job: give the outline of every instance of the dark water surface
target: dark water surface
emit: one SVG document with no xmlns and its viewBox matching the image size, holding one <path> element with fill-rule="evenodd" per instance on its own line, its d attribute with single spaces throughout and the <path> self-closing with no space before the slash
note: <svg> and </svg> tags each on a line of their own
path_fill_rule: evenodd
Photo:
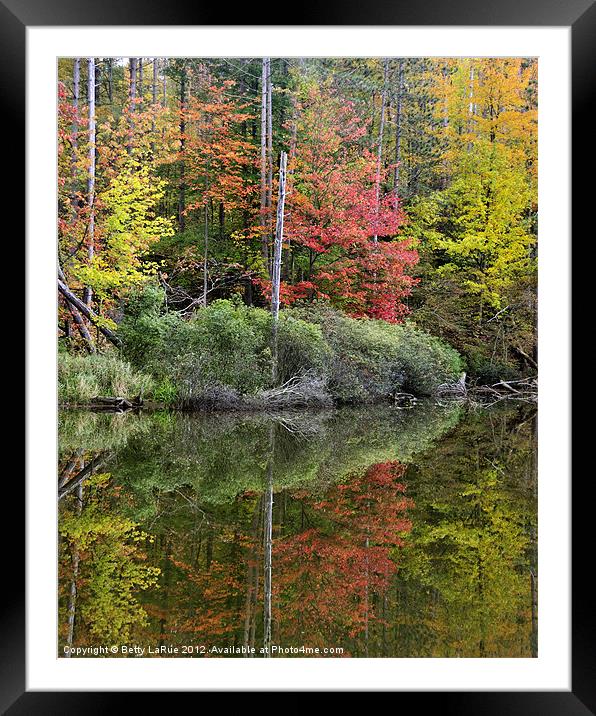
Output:
<svg viewBox="0 0 596 716">
<path fill-rule="evenodd" d="M 535 417 L 526 405 L 467 411 L 459 406 L 422 403 L 409 410 L 385 406 L 266 416 L 168 413 L 116 414 L 64 411 L 60 417 L 59 516 L 59 655 L 136 657 L 238 656 L 465 657 L 536 657 L 537 631 L 537 519 Z"/>
</svg>

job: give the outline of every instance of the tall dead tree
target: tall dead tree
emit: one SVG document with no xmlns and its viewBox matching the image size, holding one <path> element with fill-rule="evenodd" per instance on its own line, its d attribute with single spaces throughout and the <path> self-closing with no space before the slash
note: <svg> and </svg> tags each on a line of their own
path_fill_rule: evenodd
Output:
<svg viewBox="0 0 596 716">
<path fill-rule="evenodd" d="M 260 207 L 262 234 L 262 256 L 266 266 L 269 266 L 269 239 L 267 230 L 268 222 L 267 212 L 268 206 L 267 202 L 268 198 L 268 145 L 267 141 L 268 133 L 268 110 L 269 58 L 263 58 L 262 62 L 261 85 L 261 124 L 260 142 L 261 146 L 260 169 L 261 194 L 260 201 Z"/>
<path fill-rule="evenodd" d="M 267 160 L 268 164 L 267 173 L 267 206 L 269 221 L 268 231 L 271 236 L 273 232 L 272 198 L 273 184 L 273 138 L 272 115 L 272 87 L 271 60 L 269 57 L 268 61 L 267 84 Z"/>
<path fill-rule="evenodd" d="M 278 365 L 278 325 L 280 302 L 281 265 L 283 238 L 286 189 L 287 161 L 287 153 L 282 151 L 280 156 L 278 197 L 272 271 L 272 298 L 271 302 L 272 318 L 272 334 L 273 382 L 274 386 L 278 379 L 279 370 Z"/>
<path fill-rule="evenodd" d="M 87 258 L 92 262 L 95 252 L 95 210 L 94 205 L 96 162 L 96 127 L 95 94 L 95 58 L 88 58 L 88 164 L 87 187 L 87 199 L 89 211 L 87 238 Z M 84 303 L 90 307 L 92 300 L 92 291 L 91 287 L 87 286 L 84 291 Z"/>
<path fill-rule="evenodd" d="M 384 71 L 383 88 L 381 98 L 381 110 L 377 151 L 377 163 L 375 181 L 376 205 L 377 218 L 379 213 L 381 173 L 382 165 L 383 140 L 385 124 L 385 107 L 387 98 L 388 72 L 389 61 L 385 57 L 384 64 Z M 372 240 L 376 243 L 378 242 L 377 228 L 375 226 L 375 232 Z"/>
<path fill-rule="evenodd" d="M 273 515 L 273 472 L 275 452 L 275 422 L 271 420 L 269 440 L 270 453 L 267 468 L 267 483 L 264 498 L 265 503 L 263 529 L 263 549 L 264 579 L 263 583 L 264 621 L 263 636 L 264 658 L 271 658 L 272 634 L 272 537 Z"/>
<path fill-rule="evenodd" d="M 403 96 L 404 92 L 404 60 L 400 58 L 398 66 L 398 81 L 396 103 L 396 124 L 395 147 L 394 189 L 396 204 L 400 193 L 400 179 L 401 157 L 402 129 Z"/>
</svg>

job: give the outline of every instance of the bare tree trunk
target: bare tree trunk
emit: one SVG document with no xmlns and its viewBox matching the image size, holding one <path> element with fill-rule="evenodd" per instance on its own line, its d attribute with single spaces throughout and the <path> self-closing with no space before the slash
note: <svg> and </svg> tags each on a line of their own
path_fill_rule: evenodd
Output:
<svg viewBox="0 0 596 716">
<path fill-rule="evenodd" d="M 180 83 L 180 120 L 179 124 L 180 136 L 180 156 L 179 179 L 178 221 L 180 231 L 185 231 L 185 226 L 185 160 L 184 156 L 185 148 L 185 138 L 186 124 L 185 120 L 186 100 L 186 69 L 182 68 Z"/>
<path fill-rule="evenodd" d="M 380 188 L 383 144 L 383 139 L 385 123 L 385 109 L 387 94 L 387 85 L 389 60 L 385 57 L 384 64 L 384 72 L 383 89 L 381 97 L 381 112 L 378 139 L 377 156 L 377 162 L 375 182 L 376 202 L 376 213 L 378 222 L 380 206 Z M 376 244 L 378 240 L 377 227 L 375 227 L 373 240 Z"/>
<path fill-rule="evenodd" d="M 80 58 L 74 58 L 73 71 L 73 104 L 74 114 L 72 128 L 72 151 L 71 168 L 72 190 L 72 203 L 74 218 L 78 215 L 77 182 L 77 167 L 79 120 L 80 86 Z"/>
<path fill-rule="evenodd" d="M 273 384 L 276 384 L 278 377 L 278 325 L 280 301 L 281 264 L 283 239 L 284 219 L 286 188 L 287 154 L 282 151 L 280 157 L 278 198 L 276 222 L 273 265 L 272 272 L 272 299 L 271 303 L 272 315 L 272 332 Z"/>
<path fill-rule="evenodd" d="M 89 352 L 94 353 L 96 352 L 96 348 L 86 323 L 77 308 L 70 302 L 67 299 L 65 302 L 73 319 L 76 324 Z M 66 286 L 66 278 L 60 265 L 58 265 L 58 277 Z"/>
<path fill-rule="evenodd" d="M 272 535 L 273 509 L 273 470 L 275 446 L 275 424 L 272 420 L 270 427 L 269 445 L 270 453 L 267 470 L 267 483 L 265 497 L 264 526 L 264 536 L 263 540 L 264 550 L 264 631 L 263 642 L 265 659 L 271 657 L 272 633 Z"/>
<path fill-rule="evenodd" d="M 266 266 L 269 266 L 269 250 L 267 228 L 267 217 L 266 215 L 267 205 L 267 104 L 268 74 L 269 74 L 268 64 L 269 62 L 268 58 L 263 58 L 262 63 L 261 90 L 261 134 L 260 138 L 261 146 L 260 176 L 261 186 L 260 210 L 261 214 L 262 238 L 262 256 Z"/>
<path fill-rule="evenodd" d="M 271 59 L 268 57 L 267 90 L 267 160 L 268 166 L 267 173 L 267 206 L 269 222 L 268 232 L 271 237 L 273 233 L 272 197 L 273 181 L 273 141 L 272 118 L 272 89 L 271 66 Z"/>
<path fill-rule="evenodd" d="M 400 175 L 401 153 L 402 127 L 403 96 L 404 84 L 404 60 L 400 59 L 398 67 L 398 87 L 396 109 L 396 135 L 395 158 L 394 183 L 394 190 L 396 205 L 400 194 Z"/>
<path fill-rule="evenodd" d="M 138 87 L 139 105 L 139 109 L 142 110 L 143 100 L 143 90 L 144 92 L 143 84 L 143 57 L 138 58 Z"/>
<path fill-rule="evenodd" d="M 94 353 L 96 352 L 96 348 L 88 328 L 84 320 L 78 310 L 73 306 L 67 302 L 68 307 L 72 317 L 77 326 L 89 352 Z"/>
<path fill-rule="evenodd" d="M 72 559 L 73 575 L 71 581 L 68 608 L 68 630 L 66 643 L 69 648 L 65 655 L 69 659 L 71 655 L 70 650 L 73 644 L 74 640 L 77 593 L 77 582 L 79 571 L 80 555 L 76 543 L 73 547 Z M 83 485 L 79 484 L 77 491 L 77 515 L 80 517 L 82 511 L 83 501 Z M 84 466 L 84 461 L 81 460 L 81 470 Z"/>
<path fill-rule="evenodd" d="M 286 195 L 288 196 L 292 193 L 293 183 L 294 165 L 297 147 L 297 116 L 298 112 L 296 98 L 293 96 L 293 107 L 291 125 L 291 135 L 288 160 L 287 183 Z M 286 243 L 287 245 L 283 269 L 285 280 L 292 282 L 293 272 L 293 258 L 290 238 Z"/>
<path fill-rule="evenodd" d="M 87 256 L 90 262 L 93 260 L 95 249 L 94 239 L 95 231 L 95 213 L 94 204 L 95 182 L 96 156 L 96 129 L 95 106 L 95 58 L 89 58 L 88 63 L 88 84 L 89 106 L 88 114 L 89 124 L 89 139 L 88 160 L 89 162 L 87 184 L 87 198 L 89 209 L 89 220 L 87 236 Z M 92 291 L 91 287 L 86 287 L 84 291 L 84 302 L 90 307 L 92 300 Z"/>
</svg>

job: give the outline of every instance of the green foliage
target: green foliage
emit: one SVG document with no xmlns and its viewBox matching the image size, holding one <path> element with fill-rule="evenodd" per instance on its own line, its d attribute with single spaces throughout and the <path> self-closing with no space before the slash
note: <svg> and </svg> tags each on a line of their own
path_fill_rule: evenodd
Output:
<svg viewBox="0 0 596 716">
<path fill-rule="evenodd" d="M 416 197 L 408 206 L 410 221 L 408 230 L 417 239 L 421 258 L 419 267 L 420 283 L 414 294 L 414 314 L 418 323 L 435 334 L 442 335 L 468 358 L 470 372 L 483 381 L 493 375 L 497 380 L 520 374 L 520 367 L 527 370 L 529 365 L 520 365 L 518 347 L 529 355 L 533 355 L 536 338 L 536 307 L 535 206 L 534 191 L 525 166 L 517 161 L 515 152 L 506 146 L 480 140 L 474 147 L 459 158 L 456 174 L 450 186 L 425 197 Z"/>
<path fill-rule="evenodd" d="M 271 352 L 268 344 L 271 321 L 269 313 L 262 309 L 250 309 L 236 302 L 225 300 L 216 301 L 207 308 L 196 311 L 191 320 L 185 320 L 177 313 L 160 312 L 160 301 L 154 300 L 155 290 L 150 287 L 151 297 L 134 296 L 130 313 L 127 308 L 120 328 L 124 354 L 138 367 L 151 372 L 161 381 L 161 390 L 173 395 L 175 390 L 180 398 L 191 398 L 213 384 L 223 384 L 244 393 L 251 393 L 266 386 L 271 370 Z"/>
<path fill-rule="evenodd" d="M 178 389 L 173 383 L 170 378 L 166 376 L 166 377 L 160 380 L 156 383 L 151 396 L 153 400 L 166 405 L 170 405 L 175 404 L 179 396 Z"/>
<path fill-rule="evenodd" d="M 155 273 L 155 265 L 146 259 L 149 249 L 159 238 L 173 234 L 172 222 L 170 218 L 157 215 L 157 207 L 164 194 L 166 182 L 155 177 L 149 165 L 142 165 L 135 161 L 128 161 L 112 179 L 105 191 L 99 193 L 97 200 L 102 209 L 99 227 L 104 235 L 102 251 L 96 254 L 89 263 L 82 262 L 75 268 L 74 273 L 78 280 L 94 289 L 98 296 L 105 298 L 143 282 L 147 276 Z"/>
<path fill-rule="evenodd" d="M 386 398 L 398 392 L 405 390 L 424 395 L 431 394 L 440 384 L 458 379 L 463 364 L 457 352 L 445 343 L 410 324 L 401 325 L 391 324 L 378 320 L 350 318 L 322 304 L 315 304 L 292 311 L 295 315 L 320 326 L 324 336 L 330 348 L 329 369 L 329 390 L 339 402 L 362 402 Z"/>
<path fill-rule="evenodd" d="M 457 380 L 463 368 L 463 363 L 461 355 L 444 341 L 418 328 L 414 324 L 408 323 L 398 326 L 385 324 L 378 322 L 377 328 L 389 334 L 394 342 L 394 359 L 405 377 L 403 385 L 404 390 L 417 394 L 428 395 L 432 394 L 439 385 Z"/>
<path fill-rule="evenodd" d="M 144 563 L 144 555 L 140 549 L 150 536 L 138 528 L 135 523 L 108 508 L 108 501 L 103 493 L 110 487 L 110 475 L 97 475 L 85 483 L 84 506 L 80 513 L 63 511 L 60 520 L 60 535 L 68 544 L 71 550 L 84 554 L 83 569 L 84 583 L 81 616 L 93 636 L 102 641 L 124 643 L 130 638 L 131 628 L 145 625 L 147 621 L 146 612 L 137 600 L 137 593 L 155 585 L 160 570 Z"/>
<path fill-rule="evenodd" d="M 94 414 L 85 413 L 73 418 L 66 416 L 60 430 L 61 455 L 67 456 L 74 446 L 90 449 L 112 450 L 107 466 L 118 485 L 125 485 L 135 493 L 134 510 L 131 517 L 136 521 L 154 516 L 158 506 L 155 502 L 156 490 L 173 490 L 190 485 L 206 502 L 222 504 L 245 492 L 261 490 L 265 480 L 268 462 L 272 459 L 275 489 L 307 487 L 315 492 L 379 460 L 405 460 L 426 449 L 458 422 L 462 414 L 458 404 L 441 407 L 422 400 L 413 410 L 401 410 L 391 405 L 368 406 L 364 408 L 346 407 L 331 411 L 297 413 L 282 424 L 261 413 L 241 415 L 229 414 L 188 413 L 179 411 L 101 416 L 101 423 Z M 274 430 L 275 450 L 271 457 L 271 426 Z"/>
<path fill-rule="evenodd" d="M 290 312 L 281 312 L 278 328 L 278 373 L 279 379 L 282 383 L 299 374 L 310 371 L 318 375 L 325 376 L 328 370 L 328 365 L 332 354 L 331 349 L 324 337 L 320 326 L 299 319 Z"/>
<path fill-rule="evenodd" d="M 132 398 L 141 395 L 147 396 L 151 391 L 153 384 L 153 379 L 149 376 L 134 370 L 129 363 L 121 359 L 115 353 L 99 354 L 85 356 L 73 355 L 60 351 L 58 358 L 58 388 L 59 402 L 64 403 L 76 404 L 86 403 L 99 396 L 114 396 Z"/>
<path fill-rule="evenodd" d="M 155 399 L 171 402 L 176 396 L 183 400 L 195 400 L 212 393 L 217 386 L 223 399 L 233 399 L 229 389 L 241 395 L 253 395 L 271 386 L 272 369 L 271 336 L 271 317 L 268 311 L 248 307 L 239 302 L 220 300 L 196 312 L 189 321 L 176 314 L 163 312 L 163 304 L 153 288 L 144 288 L 149 295 L 133 295 L 120 328 L 124 353 L 136 366 L 153 374 L 158 382 Z M 278 329 L 279 382 L 308 373 L 322 379 L 337 402 L 368 402 L 386 398 L 404 389 L 420 394 L 431 394 L 439 384 L 457 379 L 462 368 L 460 356 L 442 341 L 410 325 L 389 324 L 381 320 L 353 319 L 321 303 L 280 312 Z M 212 395 L 207 402 L 218 403 L 217 396 Z"/>
</svg>

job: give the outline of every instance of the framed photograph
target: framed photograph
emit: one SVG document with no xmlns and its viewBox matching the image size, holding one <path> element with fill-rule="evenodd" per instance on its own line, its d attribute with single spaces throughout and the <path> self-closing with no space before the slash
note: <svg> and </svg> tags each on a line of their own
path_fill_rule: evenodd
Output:
<svg viewBox="0 0 596 716">
<path fill-rule="evenodd" d="M 228 26 L 210 9 L 130 1 L 115 9 L 84 3 L 1 1 L 4 92 L 10 137 L 15 137 L 8 205 L 20 199 L 22 185 L 11 177 L 23 165 L 26 189 L 27 413 L 25 551 L 12 551 L 11 575 L 25 575 L 24 592 L 10 591 L 2 617 L 2 706 L 11 714 L 130 708 L 141 691 L 398 691 L 455 713 L 595 714 L 593 622 L 582 568 L 571 569 L 571 139 L 586 136 L 593 77 L 596 12 L 589 0 L 555 8 L 534 1 L 489 9 L 462 2 L 398 8 L 329 6 L 256 26 L 244 11 Z M 574 484 L 574 548 L 588 540 L 587 486 Z M 574 182 L 576 209 L 589 206 L 586 183 Z"/>
</svg>

